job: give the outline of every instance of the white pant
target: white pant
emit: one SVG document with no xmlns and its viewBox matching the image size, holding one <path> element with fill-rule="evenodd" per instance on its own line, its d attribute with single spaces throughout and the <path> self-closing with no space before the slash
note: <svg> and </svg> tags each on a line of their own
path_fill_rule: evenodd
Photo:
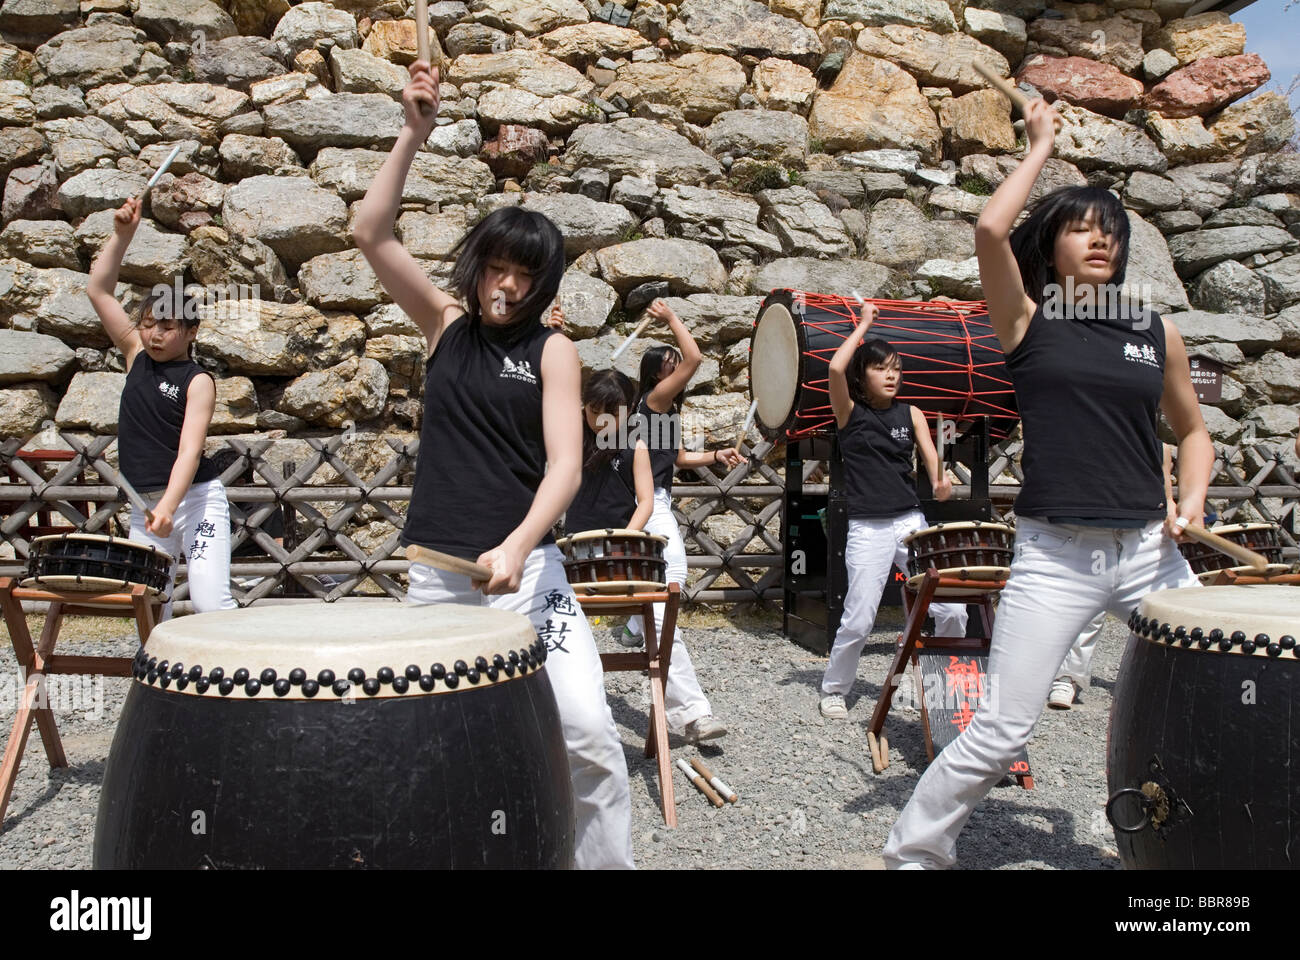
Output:
<svg viewBox="0 0 1300 960">
<path fill-rule="evenodd" d="M 1159 521 L 1140 529 L 1110 529 L 1048 523 L 1030 518 L 1018 519 L 1015 561 L 998 606 L 988 666 L 989 695 L 980 705 L 970 726 L 936 758 L 925 772 L 891 832 L 883 853 L 891 869 L 911 862 L 934 868 L 951 866 L 956 860 L 956 838 L 975 806 L 1004 775 L 1009 765 L 1027 742 L 1069 648 L 1100 611 L 1125 620 L 1145 595 L 1155 590 L 1198 585 L 1198 581 Z"/>
<path fill-rule="evenodd" d="M 1095 652 L 1096 642 L 1103 626 L 1106 614 L 1103 610 L 1091 621 L 1072 646 L 1058 672 L 1058 677 L 1070 678 L 1081 690 L 1087 689 L 1090 683 L 1092 658 Z"/>
<path fill-rule="evenodd" d="M 902 542 L 910 533 L 928 526 L 922 512 L 915 510 L 888 518 L 850 519 L 845 556 L 848 584 L 843 611 L 821 687 L 823 694 L 846 694 L 853 686 L 861 652 L 872 630 L 881 599 L 893 566 L 907 570 L 908 547 Z M 942 637 L 965 637 L 967 618 L 965 604 L 931 603 L 930 612 L 935 619 L 935 635 Z"/>
<path fill-rule="evenodd" d="M 171 569 L 168 599 L 162 614 L 163 620 L 171 618 L 173 588 L 180 558 L 185 557 L 190 599 L 198 613 L 238 607 L 230 592 L 230 529 L 229 506 L 224 485 L 217 479 L 190 486 L 174 513 L 172 533 L 164 538 L 150 533 L 146 527 L 147 519 L 137 507 L 132 507 L 129 539 L 154 545 L 176 558 Z M 151 509 L 156 506 L 162 496 L 161 492 L 142 496 Z"/>
<path fill-rule="evenodd" d="M 407 603 L 456 603 L 485 606 L 516 612 L 528 617 L 547 647 L 546 670 L 558 704 L 568 754 L 576 815 L 575 864 L 579 869 L 633 868 L 629 779 L 622 744 L 605 697 L 604 674 L 588 623 L 567 581 L 560 552 L 552 543 L 532 550 L 526 561 L 518 593 L 487 596 L 472 588 L 468 577 L 412 563 Z"/>
<path fill-rule="evenodd" d="M 688 723 L 712 714 L 711 706 L 701 687 L 688 651 L 682 640 L 680 629 L 675 629 L 667 682 L 665 686 L 666 719 L 671 730 L 680 734 Z M 667 490 L 656 488 L 654 496 L 654 511 L 645 526 L 645 532 L 666 537 L 665 555 L 667 582 L 686 586 L 687 567 L 685 546 L 671 508 L 671 494 Z M 656 631 L 661 634 L 665 604 L 654 604 Z M 636 616 L 629 621 L 628 628 L 637 636 L 643 634 L 643 618 Z"/>
</svg>

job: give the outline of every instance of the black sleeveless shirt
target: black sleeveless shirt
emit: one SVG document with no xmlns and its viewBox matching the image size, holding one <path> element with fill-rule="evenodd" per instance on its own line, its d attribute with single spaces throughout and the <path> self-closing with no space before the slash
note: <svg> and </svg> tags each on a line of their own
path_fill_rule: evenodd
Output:
<svg viewBox="0 0 1300 960">
<path fill-rule="evenodd" d="M 412 501 L 400 540 L 471 560 L 502 543 L 527 515 L 546 468 L 542 405 L 541 359 L 546 339 L 559 332 L 538 326 L 512 338 L 504 332 L 461 316 L 445 329 L 426 367 L 424 408 Z M 539 543 L 554 542 L 548 532 Z"/>
<path fill-rule="evenodd" d="M 637 507 L 632 467 L 634 450 L 620 450 L 610 460 L 590 470 L 584 468 L 581 487 L 565 514 L 565 532 L 570 535 L 590 530 L 625 528 Z"/>
<path fill-rule="evenodd" d="M 680 414 L 675 407 L 666 413 L 658 413 L 649 408 L 647 398 L 643 396 L 639 401 L 636 412 L 629 420 L 630 437 L 634 440 L 638 437 L 645 442 L 650 454 L 654 488 L 671 491 L 676 461 L 682 442 Z"/>
<path fill-rule="evenodd" d="M 912 472 L 914 436 L 910 405 L 894 400 L 887 409 L 878 409 L 856 402 L 848 422 L 839 432 L 839 447 L 844 466 L 845 484 L 849 517 L 857 519 L 891 517 L 919 508 Z"/>
<path fill-rule="evenodd" d="M 1015 514 L 1049 520 L 1122 526 L 1165 518 L 1161 444 L 1156 427 L 1163 387 L 1166 346 L 1161 316 L 1150 311 L 1146 319 L 1080 318 L 1046 318 L 1040 304 L 1021 343 L 1005 359 L 1013 381 L 1025 439 L 1021 462 L 1025 480 L 1015 504 Z"/>
<path fill-rule="evenodd" d="M 125 478 L 139 493 L 166 489 L 177 456 L 187 403 L 187 392 L 193 377 L 207 374 L 189 357 L 161 363 L 154 362 L 145 349 L 141 349 L 135 356 L 127 376 L 120 400 L 118 424 L 119 464 Z M 216 467 L 208 457 L 202 455 L 192 483 L 207 482 L 219 476 Z"/>
</svg>

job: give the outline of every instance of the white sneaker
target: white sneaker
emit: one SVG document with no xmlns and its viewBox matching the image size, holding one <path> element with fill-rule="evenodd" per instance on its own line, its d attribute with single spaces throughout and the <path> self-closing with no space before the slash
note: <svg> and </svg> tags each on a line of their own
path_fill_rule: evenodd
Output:
<svg viewBox="0 0 1300 960">
<path fill-rule="evenodd" d="M 727 734 L 727 729 L 724 724 L 711 715 L 707 715 L 685 725 L 684 737 L 686 743 L 697 744 L 703 741 L 721 738 Z"/>
<path fill-rule="evenodd" d="M 831 719 L 843 719 L 847 717 L 848 711 L 844 696 L 839 694 L 831 694 L 820 699 L 819 710 L 822 716 Z"/>
<path fill-rule="evenodd" d="M 1061 710 L 1067 710 L 1071 709 L 1076 693 L 1074 681 L 1066 677 L 1060 677 L 1053 682 L 1047 703 L 1050 708 Z"/>
</svg>

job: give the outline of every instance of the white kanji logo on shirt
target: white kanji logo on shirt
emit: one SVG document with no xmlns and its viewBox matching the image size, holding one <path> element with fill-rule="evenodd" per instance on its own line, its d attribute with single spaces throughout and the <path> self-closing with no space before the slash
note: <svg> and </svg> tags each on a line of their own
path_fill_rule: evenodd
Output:
<svg viewBox="0 0 1300 960">
<path fill-rule="evenodd" d="M 911 429 L 905 426 L 891 427 L 891 437 L 897 441 L 909 441 L 911 438 Z"/>
<path fill-rule="evenodd" d="M 529 383 L 536 384 L 537 380 L 531 368 L 529 361 L 523 359 L 517 363 L 513 362 L 509 357 L 504 357 L 501 377 L 514 379 Z"/>
<path fill-rule="evenodd" d="M 173 401 L 179 399 L 179 388 L 175 385 L 165 381 L 159 381 L 159 387 L 160 393 Z"/>
</svg>

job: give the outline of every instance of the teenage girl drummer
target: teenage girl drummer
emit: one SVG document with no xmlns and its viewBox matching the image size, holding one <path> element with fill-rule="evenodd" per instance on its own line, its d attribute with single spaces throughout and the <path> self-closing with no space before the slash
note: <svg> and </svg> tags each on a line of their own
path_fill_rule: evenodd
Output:
<svg viewBox="0 0 1300 960">
<path fill-rule="evenodd" d="M 86 292 L 109 337 L 124 357 L 127 375 L 120 402 L 118 448 L 121 473 L 150 507 L 151 518 L 133 506 L 129 539 L 155 545 L 177 558 L 185 556 L 191 601 L 198 612 L 237 607 L 230 591 L 229 504 L 215 465 L 202 452 L 215 407 L 215 381 L 190 358 L 190 347 L 197 335 L 199 320 L 176 299 L 173 286 L 160 286 L 146 300 L 136 321 L 132 321 L 114 295 L 121 263 L 142 216 L 139 200 L 129 200 L 114 213 L 114 232 L 92 265 Z M 171 617 L 170 583 L 163 618 Z M 170 582 L 174 583 L 178 563 L 173 563 Z"/>
<path fill-rule="evenodd" d="M 586 619 L 571 590 L 550 531 L 579 487 L 582 465 L 579 359 L 571 341 L 538 322 L 558 292 L 565 264 L 562 234 L 544 215 L 514 207 L 488 215 L 460 242 L 450 293 L 436 288 L 393 233 L 409 166 L 433 128 L 438 106 L 438 77 L 426 61 L 415 62 L 402 97 L 406 120 L 397 141 L 360 205 L 352 235 L 387 292 L 423 331 L 428 345 L 419 459 L 402 541 L 489 565 L 492 578 L 484 584 L 416 562 L 411 565 L 408 601 L 482 603 L 527 615 L 548 647 L 547 671 L 558 702 L 568 751 L 577 820 L 575 859 L 579 868 L 631 867 L 630 794 L 624 753 L 605 697 L 602 668 Z"/>
<path fill-rule="evenodd" d="M 1060 666 L 1075 639 L 1102 609 L 1124 619 L 1148 592 L 1198 583 L 1174 542 L 1185 524 L 1201 522 L 1215 453 L 1193 389 L 1185 346 L 1176 326 L 1153 313 L 1111 309 L 1110 286 L 1124 282 L 1130 226 L 1121 202 L 1104 189 L 1067 187 L 1047 194 L 1013 233 L 1012 228 L 1054 146 L 1054 110 L 1039 98 L 1026 108 L 1029 154 L 992 196 L 976 226 L 976 249 L 990 316 L 1014 384 L 1024 433 L 1023 482 L 1017 502 L 1016 554 L 997 612 L 987 673 L 997 692 L 983 701 L 969 727 L 929 765 L 889 836 L 883 855 L 889 867 L 914 869 L 948 867 L 956 861 L 956 838 L 972 811 L 1027 742 Z M 1157 417 L 1162 410 L 1179 442 L 1179 500 L 1175 514 L 1167 514 Z M 1073 290 L 1072 303 L 1060 294 Z"/>
<path fill-rule="evenodd" d="M 644 530 L 666 538 L 667 580 L 685 586 L 687 570 L 685 545 L 672 510 L 671 492 L 675 468 L 689 469 L 718 464 L 731 468 L 743 462 L 743 458 L 734 447 L 698 452 L 683 450 L 681 414 L 686 388 L 703 358 L 698 345 L 682 321 L 664 300 L 656 299 L 647 310 L 651 317 L 669 325 L 678 347 L 656 346 L 644 351 L 640 364 L 640 393 L 635 410 L 632 432 L 647 443 L 653 482 L 653 506 Z M 698 682 L 690 657 L 677 629 L 675 633 L 672 660 L 666 687 L 667 718 L 670 728 L 683 731 L 684 738 L 691 743 L 724 737 L 727 728 L 713 716 L 711 707 Z M 634 618 L 618 637 L 625 646 L 641 645 L 642 619 Z M 656 629 L 662 629 L 663 604 L 654 605 Z"/>
<path fill-rule="evenodd" d="M 830 359 L 828 378 L 830 400 L 837 420 L 839 448 L 843 462 L 849 521 L 845 559 L 848 577 L 845 605 L 821 687 L 820 713 L 830 719 L 844 719 L 848 714 L 845 695 L 853 685 L 861 652 L 869 636 L 892 567 L 906 568 L 908 553 L 904 538 L 927 525 L 911 478 L 914 449 L 920 455 L 937 499 L 946 501 L 953 488 L 940 463 L 922 412 L 896 399 L 902 377 L 901 358 L 894 348 L 879 338 L 865 338 L 878 311 L 873 304 L 863 304 L 859 326 Z M 964 605 L 937 603 L 931 605 L 938 636 L 965 636 L 967 618 Z"/>
</svg>

